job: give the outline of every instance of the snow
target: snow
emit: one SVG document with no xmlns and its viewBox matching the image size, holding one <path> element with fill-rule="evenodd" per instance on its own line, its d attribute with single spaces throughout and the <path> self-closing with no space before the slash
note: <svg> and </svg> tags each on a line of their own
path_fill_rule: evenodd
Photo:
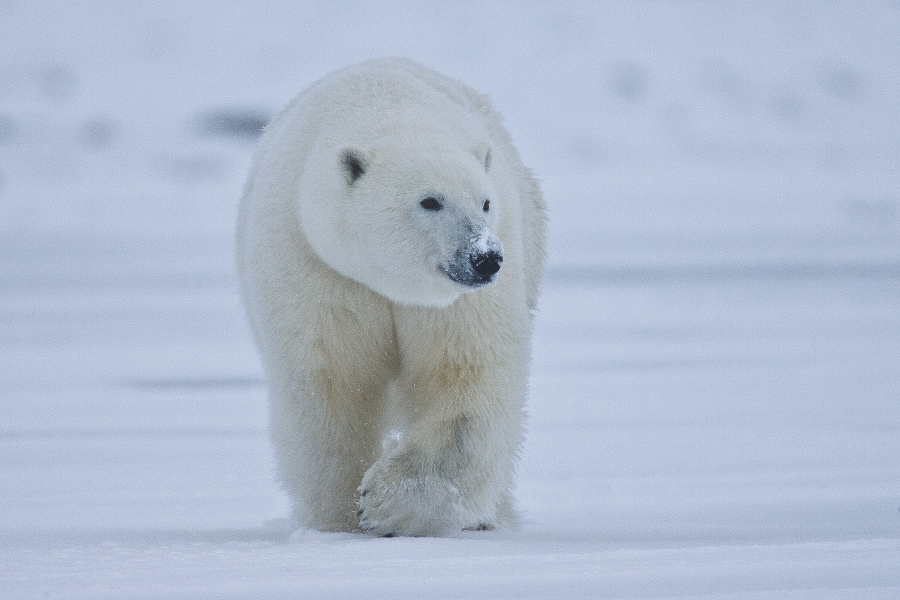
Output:
<svg viewBox="0 0 900 600">
<path fill-rule="evenodd" d="M 479 254 L 483 255 L 492 252 L 502 255 L 503 251 L 502 244 L 499 240 L 488 227 L 484 227 L 477 236 L 470 240 L 470 245 L 474 254 Z"/>
<path fill-rule="evenodd" d="M 533 3 L 261 2 L 212 5 L 157 0 L 140 3 L 4 2 L 0 15 L 0 598 L 460 598 L 631 597 L 726 598 L 895 598 L 900 596 L 900 269 L 900 44 L 900 14 L 895 3 Z M 233 271 L 232 228 L 257 126 L 303 87 L 333 69 L 373 55 L 408 54 L 491 95 L 526 161 L 542 180 L 551 215 L 550 259 L 534 340 L 529 426 L 516 491 L 525 517 L 520 531 L 466 532 L 449 539 L 377 539 L 359 535 L 292 531 L 286 498 L 274 481 L 262 371 L 241 308 Z"/>
</svg>

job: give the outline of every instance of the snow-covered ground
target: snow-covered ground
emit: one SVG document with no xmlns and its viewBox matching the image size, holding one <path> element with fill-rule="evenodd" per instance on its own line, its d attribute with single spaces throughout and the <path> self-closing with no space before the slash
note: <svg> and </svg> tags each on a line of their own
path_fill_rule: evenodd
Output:
<svg viewBox="0 0 900 600">
<path fill-rule="evenodd" d="M 529 597 L 900 598 L 900 85 L 900 8 L 894 3 L 611 2 L 607 3 L 187 2 L 29 2 L 0 3 L 0 598 L 523 598 Z M 273 481 L 262 372 L 242 314 L 232 264 L 232 222 L 253 146 L 252 129 L 314 78 L 366 56 L 409 54 L 492 95 L 528 163 L 543 181 L 551 216 L 551 256 L 535 337 L 528 437 L 520 469 L 518 497 L 526 519 L 521 531 L 468 533 L 452 539 L 376 539 L 359 535 L 292 532 L 285 498 Z"/>
</svg>

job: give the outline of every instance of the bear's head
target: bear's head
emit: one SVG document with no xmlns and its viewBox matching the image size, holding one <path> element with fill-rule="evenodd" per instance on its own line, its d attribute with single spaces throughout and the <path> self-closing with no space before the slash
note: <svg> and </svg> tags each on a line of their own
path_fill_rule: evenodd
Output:
<svg viewBox="0 0 900 600">
<path fill-rule="evenodd" d="M 486 142 L 468 151 L 442 148 L 436 144 L 405 147 L 392 144 L 366 149 L 348 145 L 331 154 L 332 164 L 307 164 L 301 186 L 298 210 L 304 233 L 318 256 L 333 269 L 397 303 L 431 306 L 447 306 L 461 294 L 495 282 L 503 260 L 503 246 L 496 234 L 501 206 L 490 180 L 491 147 Z"/>
</svg>

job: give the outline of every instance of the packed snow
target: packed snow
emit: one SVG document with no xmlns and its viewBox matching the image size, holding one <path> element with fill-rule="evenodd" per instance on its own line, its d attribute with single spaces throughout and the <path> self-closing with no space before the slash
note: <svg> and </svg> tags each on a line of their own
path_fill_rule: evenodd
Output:
<svg viewBox="0 0 900 600">
<path fill-rule="evenodd" d="M 264 2 L 206 4 L 170 1 L 68 3 L 33 0 L 0 3 L 0 598 L 816 598 L 900 598 L 900 44 L 900 10 L 896 3 L 669 2 L 542 3 Z M 550 257 L 535 333 L 527 436 L 516 491 L 525 520 L 518 531 L 464 532 L 453 538 L 389 538 L 294 530 L 285 496 L 274 479 L 263 374 L 241 307 L 233 268 L 233 221 L 256 134 L 275 110 L 327 71 L 376 55 L 408 55 L 491 95 L 527 163 L 542 181 L 551 217 Z"/>
</svg>

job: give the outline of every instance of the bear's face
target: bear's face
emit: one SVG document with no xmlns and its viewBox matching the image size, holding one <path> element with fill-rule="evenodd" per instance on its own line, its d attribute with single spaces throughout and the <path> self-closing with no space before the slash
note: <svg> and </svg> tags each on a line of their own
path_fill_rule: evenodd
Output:
<svg viewBox="0 0 900 600">
<path fill-rule="evenodd" d="M 447 306 L 463 293 L 496 281 L 503 259 L 503 246 L 496 233 L 501 207 L 489 179 L 490 149 L 485 144 L 470 152 L 443 150 L 419 147 L 405 148 L 393 146 L 368 150 L 348 146 L 340 150 L 332 168 L 335 175 L 328 183 L 328 198 L 302 198 L 299 209 L 304 232 L 319 257 L 338 272 L 365 285 L 394 302 L 430 306 Z M 304 185 L 300 196 L 306 196 L 312 189 Z"/>
</svg>

